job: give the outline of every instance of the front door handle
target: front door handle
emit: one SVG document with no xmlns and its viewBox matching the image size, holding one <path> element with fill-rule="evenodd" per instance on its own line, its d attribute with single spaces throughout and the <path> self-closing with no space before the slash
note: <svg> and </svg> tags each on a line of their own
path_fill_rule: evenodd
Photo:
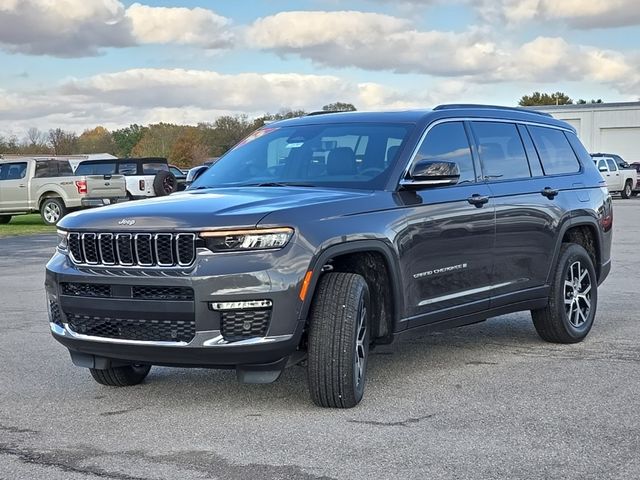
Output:
<svg viewBox="0 0 640 480">
<path fill-rule="evenodd" d="M 26 188 L 26 185 L 22 184 L 18 186 L 20 187 L 18 188 Z"/>
<path fill-rule="evenodd" d="M 487 196 L 477 194 L 473 194 L 472 196 L 467 199 L 467 200 L 470 204 L 474 205 L 478 208 L 480 208 L 489 201 L 489 197 Z"/>
<path fill-rule="evenodd" d="M 553 198 L 558 195 L 559 191 L 558 189 L 554 189 L 549 187 L 545 187 L 541 192 L 542 195 L 550 199 L 554 199 Z"/>
</svg>

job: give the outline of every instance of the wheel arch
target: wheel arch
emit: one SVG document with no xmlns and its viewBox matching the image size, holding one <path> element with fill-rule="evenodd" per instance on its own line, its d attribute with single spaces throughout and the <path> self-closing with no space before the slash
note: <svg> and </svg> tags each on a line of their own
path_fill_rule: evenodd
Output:
<svg viewBox="0 0 640 480">
<path fill-rule="evenodd" d="M 563 224 L 560 230 L 555 250 L 551 269 L 548 275 L 552 275 L 558 260 L 559 255 L 562 244 L 569 241 L 583 245 L 592 258 L 598 279 L 600 279 L 602 267 L 602 242 L 600 226 L 595 218 L 587 215 L 572 218 Z M 579 241 L 575 241 L 578 234 L 585 235 L 584 231 L 588 232 L 589 237 L 593 240 L 593 249 Z"/>
<path fill-rule="evenodd" d="M 55 189 L 52 188 L 47 190 L 40 194 L 38 198 L 37 206 L 38 212 L 41 208 L 43 203 L 46 199 L 53 198 L 59 198 L 63 203 L 66 208 L 67 204 L 63 193 Z"/>
<path fill-rule="evenodd" d="M 381 325 L 376 328 L 385 333 L 382 341 L 390 341 L 397 321 L 401 316 L 404 306 L 402 291 L 402 280 L 399 270 L 399 263 L 392 247 L 382 240 L 356 240 L 335 245 L 328 247 L 316 256 L 309 269 L 313 273 L 301 310 L 301 318 L 306 319 L 317 288 L 318 283 L 323 273 L 323 269 L 337 259 L 343 259 L 353 255 L 372 254 L 377 255 L 383 260 L 388 277 L 388 286 L 391 297 L 387 306 L 387 318 L 381 318 L 386 324 L 386 329 Z M 378 286 L 369 286 L 373 296 L 377 293 L 373 290 Z"/>
</svg>

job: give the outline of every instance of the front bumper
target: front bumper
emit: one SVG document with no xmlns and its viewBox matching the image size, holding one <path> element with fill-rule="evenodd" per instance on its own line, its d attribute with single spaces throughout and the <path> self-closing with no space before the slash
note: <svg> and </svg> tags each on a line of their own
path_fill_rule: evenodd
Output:
<svg viewBox="0 0 640 480">
<path fill-rule="evenodd" d="M 70 350 L 74 363 L 91 368 L 104 368 L 117 363 L 139 363 L 170 366 L 251 369 L 274 365 L 280 369 L 290 356 L 297 352 L 305 322 L 300 318 L 301 304 L 297 294 L 305 265 L 299 262 L 302 272 L 290 267 L 292 257 L 300 255 L 299 247 L 293 244 L 280 251 L 232 255 L 216 255 L 199 251 L 195 265 L 188 269 L 114 268 L 80 267 L 73 264 L 66 255 L 56 253 L 47 266 L 45 285 L 50 307 L 50 326 L 54 338 Z M 195 334 L 187 341 L 179 338 L 167 341 L 134 339 L 86 334 L 71 327 L 78 318 L 86 323 L 96 319 L 166 322 L 179 321 L 194 324 Z M 230 340 L 223 335 L 223 312 L 214 310 L 212 303 L 268 300 L 272 303 L 268 327 L 258 336 Z M 157 288 L 182 287 L 193 291 L 193 297 L 186 301 L 140 299 L 131 294 L 134 288 Z M 86 289 L 75 295 L 63 289 L 63 284 L 109 287 L 114 296 L 101 298 L 85 295 Z M 57 309 L 55 317 L 51 312 L 52 305 Z M 246 268 L 239 272 L 240 264 Z"/>
</svg>

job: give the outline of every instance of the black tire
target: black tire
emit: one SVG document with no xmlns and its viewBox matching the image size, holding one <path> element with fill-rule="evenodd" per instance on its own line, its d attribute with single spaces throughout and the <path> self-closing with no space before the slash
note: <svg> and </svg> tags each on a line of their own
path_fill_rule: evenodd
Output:
<svg viewBox="0 0 640 480">
<path fill-rule="evenodd" d="M 553 279 L 548 304 L 544 308 L 531 311 L 533 321 L 536 331 L 543 340 L 555 343 L 576 343 L 582 341 L 587 335 L 592 327 L 597 309 L 597 279 L 592 259 L 584 248 L 578 244 L 567 243 L 562 246 Z"/>
<path fill-rule="evenodd" d="M 43 200 L 40 206 L 40 210 L 41 216 L 45 224 L 50 225 L 56 225 L 60 219 L 62 219 L 68 212 L 63 200 L 57 197 L 53 197 L 51 198 L 47 198 Z"/>
<path fill-rule="evenodd" d="M 168 171 L 159 171 L 155 176 L 153 182 L 153 186 L 156 196 L 165 196 L 171 194 L 177 190 L 177 180 L 174 174 Z"/>
<path fill-rule="evenodd" d="M 308 342 L 308 375 L 311 398 L 315 404 L 322 407 L 349 408 L 356 406 L 363 397 L 366 380 L 366 370 L 368 358 L 370 332 L 367 313 L 370 303 L 367 283 L 362 276 L 351 273 L 336 272 L 326 274 L 320 279 L 311 309 Z"/>
<path fill-rule="evenodd" d="M 0 224 L 7 224 L 11 221 L 12 217 L 13 216 L 0 216 Z"/>
<path fill-rule="evenodd" d="M 629 199 L 631 196 L 633 187 L 631 181 L 628 181 L 621 192 L 621 197 L 624 199 Z"/>
<path fill-rule="evenodd" d="M 638 195 L 640 192 L 636 191 L 633 191 L 631 194 L 632 198 L 633 197 L 639 196 Z"/>
<path fill-rule="evenodd" d="M 122 387 L 131 386 L 139 384 L 146 378 L 151 368 L 151 365 L 127 365 L 125 366 L 115 367 L 107 369 L 89 369 L 92 376 L 96 382 L 105 386 Z"/>
</svg>

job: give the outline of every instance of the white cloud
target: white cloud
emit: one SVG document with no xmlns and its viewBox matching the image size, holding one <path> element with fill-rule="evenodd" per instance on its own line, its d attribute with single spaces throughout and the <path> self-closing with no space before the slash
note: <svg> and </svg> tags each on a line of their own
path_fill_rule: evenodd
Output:
<svg viewBox="0 0 640 480">
<path fill-rule="evenodd" d="M 483 18 L 493 23 L 505 22 L 509 24 L 517 24 L 527 21 L 544 21 L 555 20 L 562 21 L 575 28 L 607 28 L 634 25 L 640 25 L 640 6 L 636 0 L 494 0 L 470 0 L 475 5 Z"/>
<path fill-rule="evenodd" d="M 208 48 L 218 48 L 228 46 L 231 39 L 230 33 L 227 29 L 230 23 L 229 19 L 216 14 L 212 11 L 202 8 L 186 8 L 152 7 L 135 3 L 126 10 L 126 16 L 131 22 L 134 37 L 141 43 L 158 43 L 162 44 L 171 43 L 199 45 Z"/>
<path fill-rule="evenodd" d="M 203 8 L 170 8 L 145 6 L 137 3 L 126 9 L 119 0 L 1 0 L 0 5 L 0 47 L 8 51 L 36 55 L 50 55 L 60 57 L 77 57 L 97 55 L 106 47 L 125 47 L 145 43 L 170 43 L 198 45 L 207 48 L 219 48 L 228 46 L 230 41 L 229 20 Z"/>
<path fill-rule="evenodd" d="M 271 50 L 281 55 L 296 54 L 323 65 L 343 67 L 351 66 L 376 70 L 390 70 L 403 73 L 410 72 L 438 75 L 470 75 L 496 67 L 496 46 L 482 31 L 471 31 L 460 33 L 437 31 L 420 31 L 413 28 L 411 22 L 393 16 L 355 11 L 313 12 L 299 11 L 281 13 L 256 20 L 247 30 L 247 42 L 255 48 Z"/>
</svg>

